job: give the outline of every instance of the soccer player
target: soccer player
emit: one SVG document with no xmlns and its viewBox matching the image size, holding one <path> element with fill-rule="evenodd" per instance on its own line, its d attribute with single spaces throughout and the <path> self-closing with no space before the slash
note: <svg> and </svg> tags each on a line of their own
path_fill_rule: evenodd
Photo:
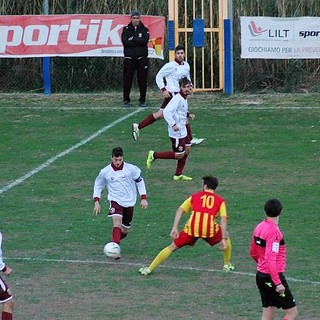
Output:
<svg viewBox="0 0 320 320">
<path fill-rule="evenodd" d="M 113 218 L 112 241 L 120 245 L 120 240 L 127 236 L 127 235 L 132 223 L 134 212 L 134 208 L 137 198 L 137 188 L 140 195 L 141 201 L 141 207 L 145 210 L 148 206 L 146 188 L 143 178 L 141 176 L 141 171 L 137 166 L 128 163 L 124 161 L 124 155 L 121 147 L 117 147 L 112 150 L 111 163 L 101 170 L 98 176 L 96 177 L 93 190 L 94 210 L 95 215 L 100 214 L 101 210 L 100 200 L 102 192 L 106 187 L 108 192 L 107 197 L 110 204 L 108 216 Z"/>
<path fill-rule="evenodd" d="M 137 71 L 137 80 L 140 94 L 139 103 L 139 107 L 146 107 L 146 102 L 147 80 L 149 63 L 148 56 L 148 47 L 149 37 L 150 37 L 148 28 L 142 23 L 139 11 L 133 10 L 131 13 L 130 23 L 123 28 L 121 36 L 122 42 L 124 49 L 123 74 L 123 107 L 130 107 L 130 94 L 135 71 Z"/>
<path fill-rule="evenodd" d="M 164 117 L 168 125 L 168 134 L 172 144 L 172 151 L 168 151 L 162 152 L 150 150 L 148 154 L 147 163 L 146 161 L 147 168 L 151 168 L 152 162 L 157 159 L 178 159 L 175 175 L 173 176 L 173 180 L 178 181 L 182 180 L 189 181 L 193 178 L 182 174 L 186 163 L 187 158 L 190 152 L 191 146 L 189 138 L 187 134 L 186 125 L 188 117 L 194 119 L 196 115 L 188 113 L 188 104 L 187 99 L 190 94 L 192 94 L 192 85 L 190 81 L 186 76 L 179 81 L 180 87 L 180 92 L 172 98 L 163 112 Z"/>
<path fill-rule="evenodd" d="M 225 200 L 219 195 L 215 191 L 218 185 L 218 178 L 206 175 L 203 179 L 203 190 L 193 194 L 187 199 L 183 203 L 177 210 L 175 216 L 174 221 L 170 235 L 173 239 L 173 242 L 159 253 L 149 266 L 140 268 L 139 271 L 142 275 L 148 275 L 156 269 L 158 265 L 165 261 L 173 252 L 187 245 L 193 246 L 200 238 L 207 242 L 209 245 L 213 246 L 220 243 L 220 249 L 223 250 L 224 262 L 224 271 L 231 271 L 235 269 L 231 261 L 231 242 L 228 235 L 227 228 L 227 221 L 228 217 Z M 188 213 L 191 209 L 191 215 L 180 234 L 178 228 L 182 215 Z M 215 221 L 220 216 L 220 225 Z"/>
<path fill-rule="evenodd" d="M 8 286 L 2 277 L 0 275 L 0 302 L 2 305 L 2 320 L 12 320 L 13 318 L 13 310 L 14 304 L 13 297 Z M 12 269 L 4 263 L 2 255 L 2 235 L 0 231 L 0 269 L 4 274 L 8 276 L 12 273 Z"/>
<path fill-rule="evenodd" d="M 285 315 L 284 320 L 293 320 L 297 318 L 298 313 L 294 298 L 290 290 L 284 274 L 286 267 L 286 247 L 284 238 L 279 228 L 279 217 L 282 211 L 282 205 L 280 201 L 276 199 L 270 199 L 265 203 L 264 208 L 266 219 L 259 223 L 254 230 L 250 247 L 250 255 L 257 264 L 256 283 L 260 292 L 263 310 L 261 319 L 266 320 L 273 320 L 277 308 L 283 308 Z"/>
<path fill-rule="evenodd" d="M 162 104 L 157 112 L 149 115 L 140 122 L 139 124 L 135 123 L 132 126 L 132 136 L 135 141 L 138 139 L 140 130 L 158 120 L 163 118 L 163 111 L 166 107 L 174 95 L 180 92 L 179 80 L 184 77 L 187 77 L 191 84 L 190 70 L 190 66 L 185 60 L 185 49 L 183 45 L 178 45 L 175 49 L 175 60 L 171 62 L 166 63 L 159 71 L 156 76 L 156 83 L 158 87 L 162 92 L 163 100 Z M 187 129 L 188 135 L 192 145 L 199 144 L 205 140 L 202 138 L 192 138 L 190 123 L 187 123 Z"/>
</svg>

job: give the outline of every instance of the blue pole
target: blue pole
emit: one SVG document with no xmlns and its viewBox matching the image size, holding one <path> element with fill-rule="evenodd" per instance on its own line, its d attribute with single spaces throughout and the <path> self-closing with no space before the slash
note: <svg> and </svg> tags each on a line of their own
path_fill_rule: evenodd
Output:
<svg viewBox="0 0 320 320">
<path fill-rule="evenodd" d="M 50 57 L 43 57 L 42 59 L 43 77 L 44 94 L 46 95 L 50 95 L 51 93 L 51 70 L 50 65 L 51 67 L 51 62 Z"/>
<path fill-rule="evenodd" d="M 224 22 L 224 92 L 228 95 L 234 94 L 233 93 L 233 53 L 232 38 L 232 34 L 231 19 L 225 19 Z"/>
<path fill-rule="evenodd" d="M 51 93 L 51 62 L 50 57 L 43 57 L 42 60 L 42 64 L 43 80 L 44 94 L 46 95 L 50 95 Z M 48 15 L 49 13 L 49 0 L 43 0 L 43 8 L 44 14 Z"/>
</svg>

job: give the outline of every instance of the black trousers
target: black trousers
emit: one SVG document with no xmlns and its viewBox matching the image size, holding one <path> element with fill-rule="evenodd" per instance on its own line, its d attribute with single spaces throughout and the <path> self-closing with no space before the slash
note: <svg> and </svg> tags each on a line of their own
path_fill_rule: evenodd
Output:
<svg viewBox="0 0 320 320">
<path fill-rule="evenodd" d="M 123 101 L 127 101 L 130 102 L 130 94 L 131 90 L 135 71 L 137 72 L 137 80 L 139 88 L 140 94 L 139 102 L 144 103 L 146 100 L 147 82 L 149 61 L 147 57 L 142 57 L 141 59 L 135 60 L 127 58 L 124 59 L 123 68 Z"/>
</svg>

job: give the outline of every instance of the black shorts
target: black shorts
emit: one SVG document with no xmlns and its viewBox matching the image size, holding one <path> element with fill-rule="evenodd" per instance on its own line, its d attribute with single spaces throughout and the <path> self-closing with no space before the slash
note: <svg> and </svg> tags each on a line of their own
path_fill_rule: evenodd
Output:
<svg viewBox="0 0 320 320">
<path fill-rule="evenodd" d="M 256 283 L 259 289 L 261 297 L 262 305 L 264 308 L 269 307 L 275 307 L 285 309 L 289 309 L 295 307 L 296 305 L 294 298 L 291 292 L 287 282 L 283 273 L 280 273 L 279 276 L 282 284 L 285 288 L 285 292 L 282 296 L 276 291 L 276 287 L 272 281 L 269 274 L 262 273 L 258 271 L 256 274 Z"/>
</svg>

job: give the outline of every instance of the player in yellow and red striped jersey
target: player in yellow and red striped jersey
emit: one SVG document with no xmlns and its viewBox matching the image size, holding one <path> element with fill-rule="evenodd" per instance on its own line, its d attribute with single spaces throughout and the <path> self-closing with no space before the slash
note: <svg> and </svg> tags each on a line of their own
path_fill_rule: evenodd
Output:
<svg viewBox="0 0 320 320">
<path fill-rule="evenodd" d="M 231 262 L 231 242 L 227 230 L 227 223 L 228 217 L 225 200 L 219 195 L 215 193 L 218 183 L 218 178 L 206 175 L 203 179 L 203 190 L 195 193 L 185 200 L 181 206 L 177 209 L 172 229 L 170 234 L 174 241 L 159 253 L 149 266 L 140 268 L 139 271 L 142 275 L 148 275 L 160 264 L 166 260 L 174 251 L 188 245 L 193 246 L 200 238 L 207 242 L 209 245 L 213 246 L 220 243 L 220 249 L 223 250 L 224 260 L 224 265 L 223 269 L 226 271 L 231 271 L 235 268 Z M 181 219 L 182 215 L 188 213 L 191 209 L 191 214 L 182 231 L 178 232 L 178 226 Z M 220 224 L 215 220 L 220 216 Z"/>
</svg>

